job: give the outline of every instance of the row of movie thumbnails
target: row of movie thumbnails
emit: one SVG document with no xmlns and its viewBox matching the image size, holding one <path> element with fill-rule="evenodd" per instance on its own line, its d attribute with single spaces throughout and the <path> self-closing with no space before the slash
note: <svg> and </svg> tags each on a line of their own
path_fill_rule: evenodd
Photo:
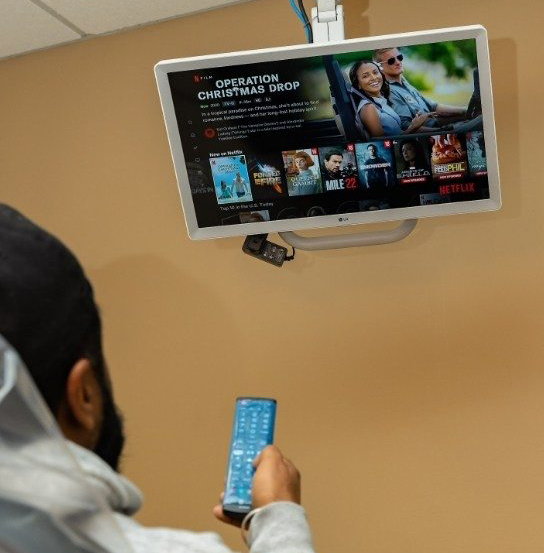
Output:
<svg viewBox="0 0 544 553">
<path fill-rule="evenodd" d="M 389 188 L 416 185 L 436 184 L 438 193 L 445 195 L 458 191 L 470 191 L 470 186 L 458 188 L 469 178 L 487 176 L 487 166 L 484 137 L 481 130 L 464 134 L 447 134 L 411 137 L 395 140 L 375 140 L 368 142 L 284 151 L 275 153 L 254 155 L 233 155 L 209 158 L 214 188 L 218 204 L 250 202 L 254 200 L 271 200 L 275 198 L 303 196 L 353 190 L 385 191 Z"/>
</svg>

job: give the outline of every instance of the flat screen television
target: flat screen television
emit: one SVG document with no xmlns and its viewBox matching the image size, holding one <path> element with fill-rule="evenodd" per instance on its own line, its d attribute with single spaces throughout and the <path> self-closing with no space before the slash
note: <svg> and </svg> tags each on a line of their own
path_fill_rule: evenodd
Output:
<svg viewBox="0 0 544 553">
<path fill-rule="evenodd" d="M 498 209 L 501 205 L 487 36 L 483 26 L 471 26 L 305 45 L 160 61 L 154 69 L 189 236 L 194 239 L 213 238 L 427 217 Z"/>
</svg>

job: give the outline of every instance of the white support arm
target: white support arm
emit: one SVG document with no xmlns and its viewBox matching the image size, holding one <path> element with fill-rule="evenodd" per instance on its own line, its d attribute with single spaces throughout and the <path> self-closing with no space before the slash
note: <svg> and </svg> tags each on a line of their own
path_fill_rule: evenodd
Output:
<svg viewBox="0 0 544 553">
<path fill-rule="evenodd" d="M 303 250 L 316 250 L 337 249 L 351 247 L 362 246 L 381 245 L 391 243 L 402 240 L 412 232 L 417 223 L 417 219 L 410 219 L 404 221 L 394 229 L 381 231 L 368 231 L 351 234 L 333 235 L 307 238 L 290 231 L 279 233 L 280 237 L 288 244 L 295 248 Z"/>
</svg>

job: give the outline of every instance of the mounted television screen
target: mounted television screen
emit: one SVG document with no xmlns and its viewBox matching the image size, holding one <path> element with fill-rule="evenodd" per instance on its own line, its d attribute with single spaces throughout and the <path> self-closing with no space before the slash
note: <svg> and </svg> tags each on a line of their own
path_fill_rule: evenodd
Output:
<svg viewBox="0 0 544 553">
<path fill-rule="evenodd" d="M 163 61 L 156 65 L 155 72 L 189 235 L 193 238 L 212 238 L 493 210 L 501 205 L 486 30 L 481 25 L 344 41 Z"/>
</svg>

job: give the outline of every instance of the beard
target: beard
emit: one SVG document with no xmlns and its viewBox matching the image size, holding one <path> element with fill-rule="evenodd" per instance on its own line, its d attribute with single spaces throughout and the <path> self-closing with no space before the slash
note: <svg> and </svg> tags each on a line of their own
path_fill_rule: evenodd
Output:
<svg viewBox="0 0 544 553">
<path fill-rule="evenodd" d="M 119 462 L 125 442 L 124 425 L 122 415 L 114 402 L 112 392 L 106 384 L 102 384 L 103 410 L 103 419 L 98 440 L 96 445 L 93 451 L 115 471 L 118 472 Z"/>
</svg>

